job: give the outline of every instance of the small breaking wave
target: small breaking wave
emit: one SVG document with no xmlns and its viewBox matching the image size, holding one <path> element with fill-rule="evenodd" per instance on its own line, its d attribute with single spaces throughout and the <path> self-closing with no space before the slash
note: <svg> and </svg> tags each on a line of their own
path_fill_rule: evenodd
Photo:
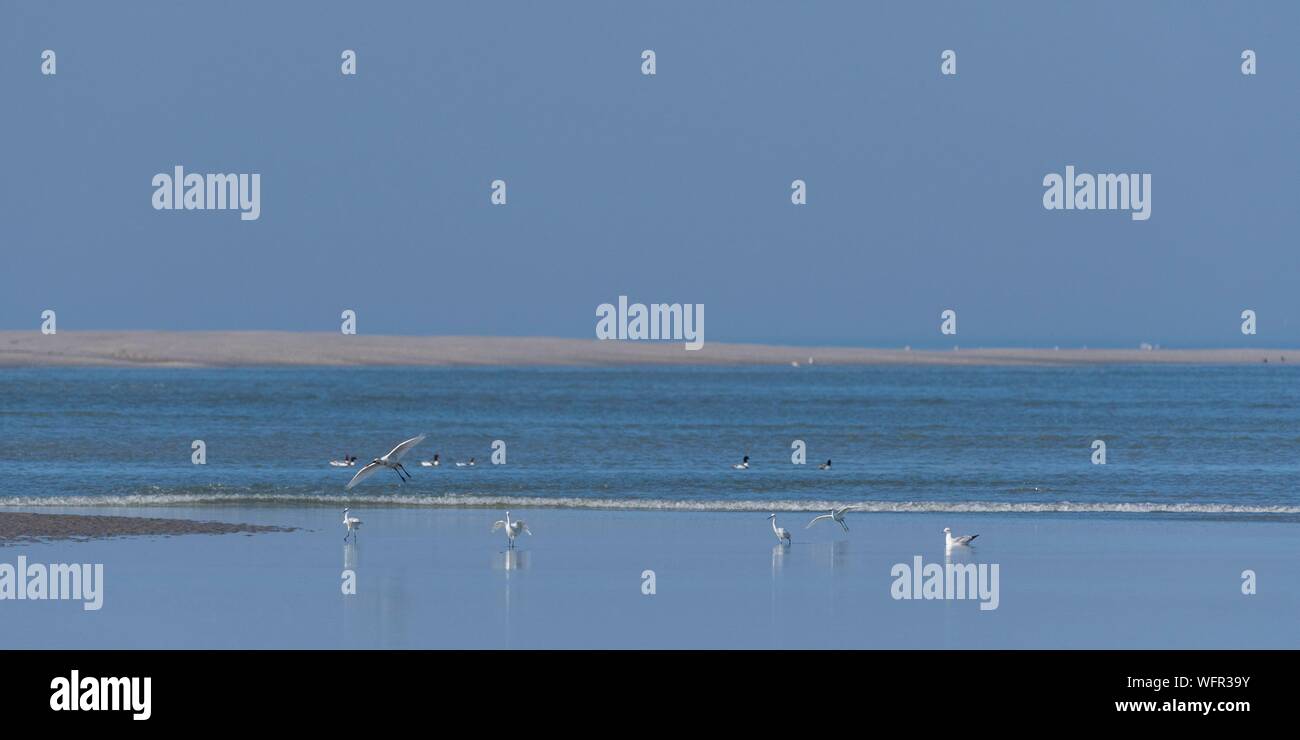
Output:
<svg viewBox="0 0 1300 740">
<path fill-rule="evenodd" d="M 100 496 L 0 496 L 0 507 L 149 507 L 227 505 L 336 506 L 345 504 L 384 507 L 504 508 L 550 508 L 655 511 L 813 512 L 848 505 L 864 513 L 1062 513 L 1107 514 L 1288 515 L 1300 515 L 1300 506 L 1256 506 L 1213 503 L 1093 502 L 888 501 L 816 500 L 684 500 L 641 498 L 552 497 L 467 494 L 408 495 L 301 493 L 174 493 L 117 494 Z"/>
</svg>

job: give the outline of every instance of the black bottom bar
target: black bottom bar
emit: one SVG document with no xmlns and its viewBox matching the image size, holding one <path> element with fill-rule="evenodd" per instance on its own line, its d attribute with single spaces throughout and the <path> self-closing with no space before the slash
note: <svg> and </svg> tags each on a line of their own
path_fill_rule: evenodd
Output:
<svg viewBox="0 0 1300 740">
<path fill-rule="evenodd" d="M 865 730 L 895 719 L 958 732 L 997 731 L 1002 724 L 1035 717 L 1060 724 L 1107 722 L 1115 724 L 1226 721 L 1238 723 L 1293 715 L 1294 652 L 1017 651 L 747 652 L 420 652 L 227 651 L 46 652 L 11 651 L 1 654 L 0 693 L 7 720 L 41 720 L 41 727 L 124 722 L 128 729 L 160 725 L 212 728 L 257 726 L 261 718 L 346 731 L 352 722 L 417 722 L 449 728 L 462 722 L 504 723 L 527 716 L 564 717 L 569 729 L 599 726 L 609 720 L 677 723 L 689 712 L 757 728 L 772 720 L 791 728 L 823 724 Z M 100 680 L 149 677 L 149 684 Z M 119 709 L 91 709 L 98 701 L 110 707 L 116 695 Z"/>
</svg>

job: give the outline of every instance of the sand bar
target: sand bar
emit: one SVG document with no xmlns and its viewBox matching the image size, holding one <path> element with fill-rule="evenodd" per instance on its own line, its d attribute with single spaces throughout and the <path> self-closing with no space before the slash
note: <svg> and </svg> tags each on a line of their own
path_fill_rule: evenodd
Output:
<svg viewBox="0 0 1300 740">
<path fill-rule="evenodd" d="M 6 513 L 0 513 L 0 545 L 17 542 L 80 539 L 92 539 L 127 536 L 166 536 L 190 534 L 220 534 L 292 531 L 292 528 L 275 526 L 180 519 L 93 515 L 25 513 Z"/>
<path fill-rule="evenodd" d="M 52 336 L 34 331 L 0 331 L 0 367 L 116 366 L 131 367 L 311 366 L 496 366 L 773 365 L 807 364 L 810 357 L 818 364 L 855 365 L 896 365 L 1043 366 L 1085 364 L 1250 364 L 1300 362 L 1300 349 L 1088 349 L 962 348 L 958 350 L 921 350 L 839 347 L 816 347 L 708 342 L 699 351 L 686 351 L 680 343 L 628 342 L 536 337 L 409 336 L 346 335 L 331 333 L 261 332 L 62 331 Z"/>
</svg>

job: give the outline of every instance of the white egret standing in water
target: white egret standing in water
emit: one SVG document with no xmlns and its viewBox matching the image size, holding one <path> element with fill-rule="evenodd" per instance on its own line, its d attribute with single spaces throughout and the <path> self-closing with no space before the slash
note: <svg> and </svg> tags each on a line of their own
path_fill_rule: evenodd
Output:
<svg viewBox="0 0 1300 740">
<path fill-rule="evenodd" d="M 774 513 L 769 516 L 772 528 L 779 542 L 790 544 L 791 540 L 789 532 L 785 529 L 777 526 L 775 522 L 776 513 Z"/>
<path fill-rule="evenodd" d="M 355 542 L 355 534 L 362 524 L 362 520 L 355 517 L 349 517 L 349 508 L 343 509 L 343 518 L 342 523 L 345 525 L 347 532 L 344 539 L 346 542 L 350 535 Z"/>
<path fill-rule="evenodd" d="M 506 515 L 504 520 L 497 520 L 492 527 L 492 533 L 504 527 L 509 541 L 508 547 L 513 548 L 515 539 L 521 532 L 526 533 L 531 537 L 531 532 L 524 521 L 520 520 L 515 521 L 511 521 L 510 516 L 510 512 L 506 511 Z"/>
</svg>

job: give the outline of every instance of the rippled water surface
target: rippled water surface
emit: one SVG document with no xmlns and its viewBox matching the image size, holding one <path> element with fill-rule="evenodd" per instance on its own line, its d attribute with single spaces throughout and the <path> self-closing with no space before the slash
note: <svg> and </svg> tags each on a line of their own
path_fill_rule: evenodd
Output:
<svg viewBox="0 0 1300 740">
<path fill-rule="evenodd" d="M 1294 518 L 1300 511 L 1300 368 L 1272 366 L 992 368 L 876 367 L 581 369 L 0 369 L 0 462 L 6 469 L 0 500 L 5 503 L 148 505 L 240 501 L 291 503 L 381 500 L 414 505 L 500 505 L 791 510 L 854 502 L 876 510 L 1092 511 L 1116 515 L 1153 511 Z M 351 453 L 366 460 L 421 432 L 430 435 L 405 461 L 415 479 L 404 485 L 388 470 L 345 492 L 352 470 L 329 467 L 327 461 Z M 791 465 L 792 441 L 805 441 L 809 465 Z M 1106 441 L 1108 465 L 1090 464 L 1095 439 Z M 207 465 L 191 464 L 191 442 L 206 442 Z M 491 465 L 492 442 L 506 442 L 506 465 Z M 437 469 L 418 466 L 437 451 L 445 463 Z M 471 470 L 449 465 L 473 455 L 480 464 Z M 753 462 L 749 471 L 730 468 L 747 453 Z"/>
</svg>

